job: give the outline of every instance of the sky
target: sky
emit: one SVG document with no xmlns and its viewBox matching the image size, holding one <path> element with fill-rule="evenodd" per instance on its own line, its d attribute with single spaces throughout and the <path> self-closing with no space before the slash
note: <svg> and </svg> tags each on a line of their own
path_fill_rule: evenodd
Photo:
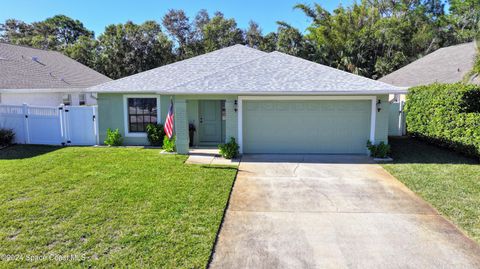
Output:
<svg viewBox="0 0 480 269">
<path fill-rule="evenodd" d="M 283 20 L 304 32 L 310 21 L 300 10 L 293 10 L 293 6 L 298 3 L 311 4 L 315 2 L 320 4 L 329 11 L 333 10 L 340 4 L 346 6 L 351 4 L 354 0 L 239 0 L 140 0 L 134 1 L 118 0 L 18 0 L 0 0 L 0 23 L 9 18 L 15 18 L 29 23 L 42 20 L 58 14 L 63 14 L 83 22 L 85 27 L 94 31 L 96 36 L 103 32 L 105 27 L 110 24 L 123 23 L 130 20 L 136 23 L 141 23 L 147 20 L 155 20 L 160 22 L 163 15 L 170 9 L 183 9 L 192 20 L 199 9 L 206 9 L 212 16 L 215 11 L 221 11 L 228 18 L 235 18 L 240 28 L 247 28 L 250 20 L 257 21 L 265 34 L 277 29 L 276 21 Z"/>
</svg>

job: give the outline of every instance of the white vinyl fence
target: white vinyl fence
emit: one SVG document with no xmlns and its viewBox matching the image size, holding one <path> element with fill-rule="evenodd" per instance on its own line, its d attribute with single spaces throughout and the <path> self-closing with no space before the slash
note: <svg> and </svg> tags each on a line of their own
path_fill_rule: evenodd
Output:
<svg viewBox="0 0 480 269">
<path fill-rule="evenodd" d="M 406 135 L 406 128 L 405 115 L 404 108 L 405 104 L 404 100 L 399 102 L 394 102 L 390 104 L 389 119 L 389 136 L 402 136 Z"/>
<path fill-rule="evenodd" d="M 70 106 L 46 107 L 23 105 L 0 105 L 0 128 L 12 129 L 15 133 L 15 143 L 24 144 L 70 145 L 93 145 L 98 144 L 98 132 L 96 116 L 97 110 L 97 106 Z"/>
</svg>

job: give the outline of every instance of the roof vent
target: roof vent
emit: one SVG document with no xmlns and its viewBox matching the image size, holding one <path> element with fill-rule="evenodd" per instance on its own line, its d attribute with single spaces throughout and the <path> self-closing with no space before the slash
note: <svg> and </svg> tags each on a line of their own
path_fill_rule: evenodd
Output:
<svg viewBox="0 0 480 269">
<path fill-rule="evenodd" d="M 40 61 L 39 57 L 35 56 L 34 56 L 31 58 L 32 60 L 33 61 L 44 66 L 46 65 L 41 62 Z"/>
<path fill-rule="evenodd" d="M 61 81 L 63 82 L 70 85 L 70 83 L 68 83 L 62 76 Z"/>
</svg>

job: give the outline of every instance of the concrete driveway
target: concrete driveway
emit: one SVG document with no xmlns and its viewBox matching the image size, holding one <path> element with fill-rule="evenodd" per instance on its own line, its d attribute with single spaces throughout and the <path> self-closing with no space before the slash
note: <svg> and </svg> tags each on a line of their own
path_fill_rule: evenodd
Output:
<svg viewBox="0 0 480 269">
<path fill-rule="evenodd" d="M 414 194 L 379 165 L 371 163 L 370 159 L 362 156 L 272 155 L 247 155 L 242 160 L 229 205 L 210 266 L 214 268 L 480 268 L 480 247 L 461 232 L 428 204 Z"/>
</svg>

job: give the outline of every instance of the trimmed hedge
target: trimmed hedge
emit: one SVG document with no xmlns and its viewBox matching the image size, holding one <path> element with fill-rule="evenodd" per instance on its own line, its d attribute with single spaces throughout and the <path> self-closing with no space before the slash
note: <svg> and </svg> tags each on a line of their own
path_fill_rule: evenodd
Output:
<svg viewBox="0 0 480 269">
<path fill-rule="evenodd" d="M 407 129 L 410 134 L 429 141 L 440 146 L 447 147 L 466 154 L 479 157 L 480 153 L 480 87 L 475 85 L 457 84 L 435 84 L 411 88 L 407 96 L 407 100 L 405 109 L 406 113 L 406 117 Z"/>
</svg>

